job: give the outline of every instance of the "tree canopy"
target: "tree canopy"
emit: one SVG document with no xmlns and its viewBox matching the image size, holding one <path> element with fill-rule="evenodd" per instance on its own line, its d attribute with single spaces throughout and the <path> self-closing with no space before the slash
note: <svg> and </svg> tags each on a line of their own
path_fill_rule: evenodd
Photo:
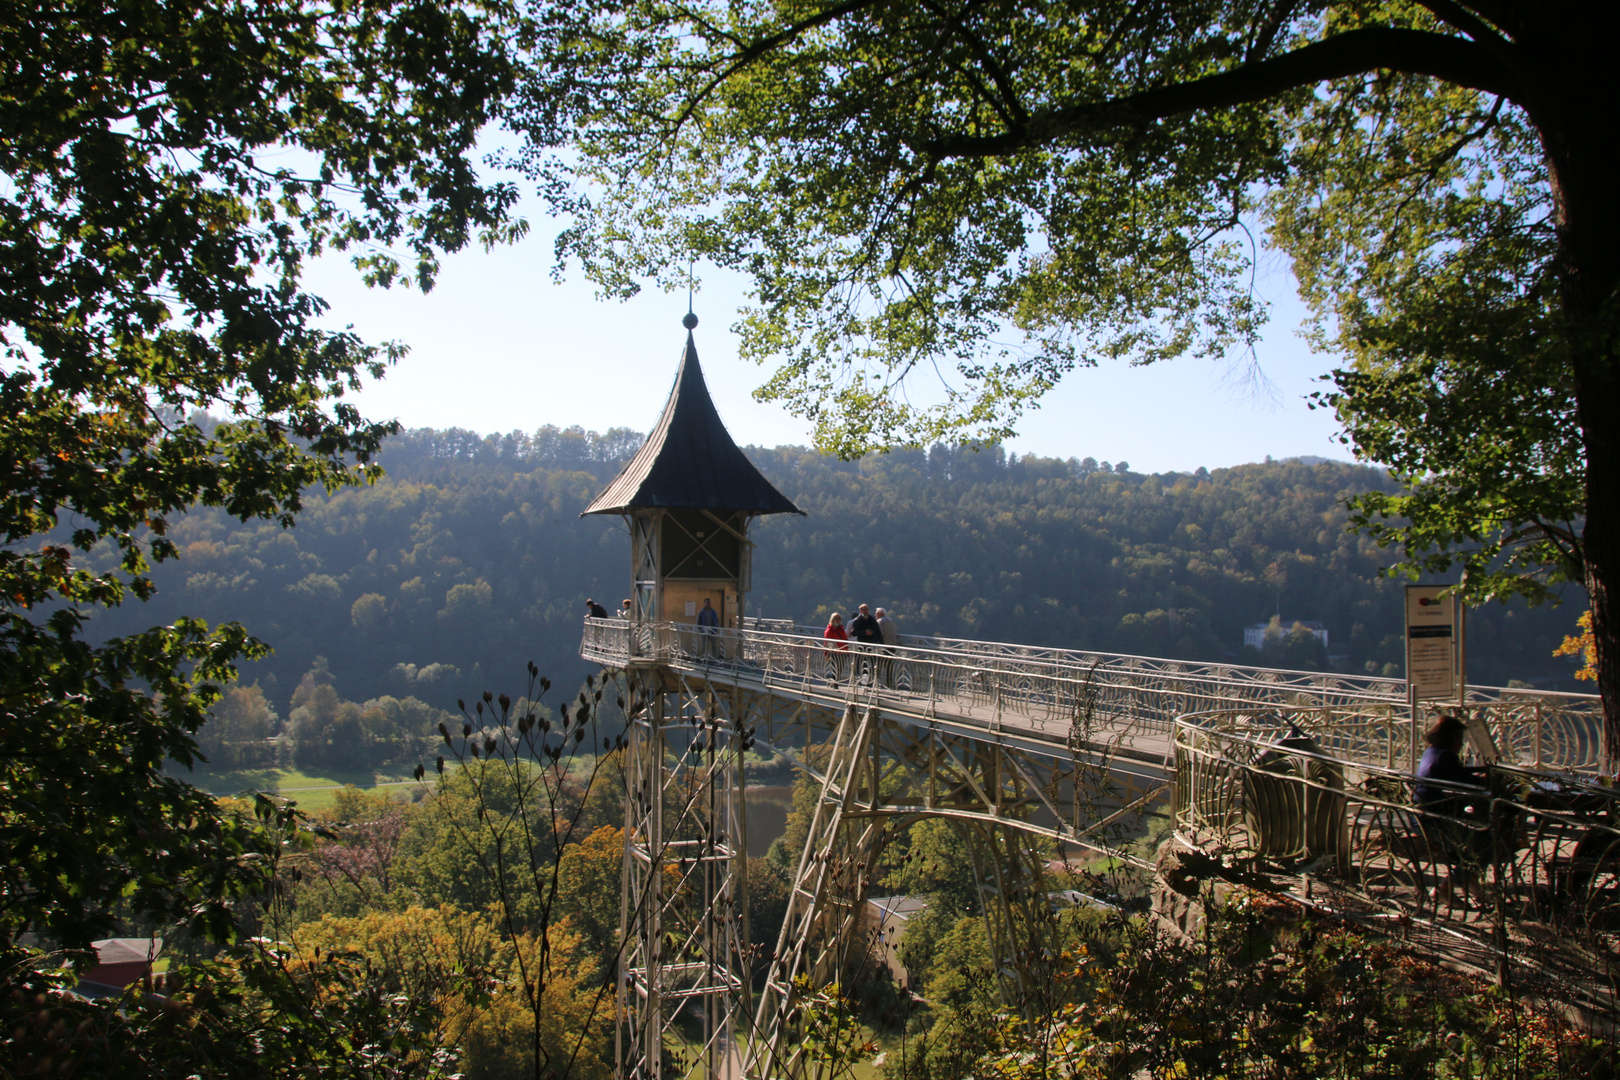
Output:
<svg viewBox="0 0 1620 1080">
<path fill-rule="evenodd" d="M 310 485 L 341 486 L 373 477 L 372 454 L 394 425 L 366 422 L 343 397 L 363 375 L 378 376 L 401 350 L 319 328 L 325 304 L 298 286 L 305 260 L 332 248 L 347 251 L 370 281 L 431 287 L 439 252 L 514 235 L 512 186 L 483 179 L 472 155 L 478 134 L 499 118 L 514 81 L 521 26 L 505 4 L 394 0 L 204 3 L 193 0 L 66 1 L 9 7 L 0 18 L 0 248 L 0 669 L 0 847 L 8 853 L 0 905 L 0 954 L 31 930 L 56 947 L 81 948 L 111 930 L 114 901 L 159 919 L 205 916 L 213 933 L 229 932 L 221 885 L 256 857 L 240 831 L 221 822 L 210 798 L 163 774 L 166 762 L 191 763 L 196 729 L 236 661 L 265 651 L 239 627 L 185 619 L 90 646 L 83 631 L 92 609 L 151 595 L 150 566 L 176 556 L 167 532 L 176 514 L 198 503 L 288 526 Z M 118 554 L 111 568 L 87 569 L 85 555 L 99 545 Z"/>
<path fill-rule="evenodd" d="M 1321 342 L 1346 356 L 1322 402 L 1336 410 L 1357 453 L 1393 467 L 1408 491 L 1361 501 L 1364 526 L 1429 571 L 1465 565 L 1470 596 L 1539 595 L 1551 581 L 1580 579 L 1592 600 L 1600 682 L 1610 718 L 1620 717 L 1620 654 L 1607 584 L 1620 557 L 1620 446 L 1601 417 L 1615 411 L 1620 217 L 1611 194 L 1619 138 L 1612 53 L 1620 38 L 1620 12 L 1561 0 L 1533 6 L 1487 0 L 1064 0 L 768 2 L 626 0 L 550 14 L 544 59 L 525 90 L 530 165 L 573 219 L 558 248 L 609 291 L 630 292 L 646 277 L 672 284 L 699 258 L 752 275 L 755 302 L 740 322 L 744 354 L 778 365 L 759 393 L 815 420 L 819 444 L 846 453 L 876 443 L 926 441 L 947 431 L 998 437 L 1067 370 L 1102 360 L 1231 355 L 1256 339 L 1265 313 L 1251 286 L 1259 227 L 1292 259 Z M 915 385 L 928 371 L 942 375 L 932 392 Z"/>
</svg>

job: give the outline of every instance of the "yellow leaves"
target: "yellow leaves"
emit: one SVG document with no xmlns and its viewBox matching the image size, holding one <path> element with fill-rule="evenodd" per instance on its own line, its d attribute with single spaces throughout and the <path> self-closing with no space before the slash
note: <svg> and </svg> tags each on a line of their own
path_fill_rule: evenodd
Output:
<svg viewBox="0 0 1620 1080">
<path fill-rule="evenodd" d="M 1575 674 L 1575 678 L 1579 680 L 1595 681 L 1597 677 L 1596 643 L 1592 622 L 1592 612 L 1589 610 L 1578 618 L 1577 625 L 1580 631 L 1579 635 L 1566 635 L 1563 642 L 1553 653 L 1554 657 L 1579 656 L 1583 657 L 1583 665 Z"/>
<path fill-rule="evenodd" d="M 606 1080 L 612 1049 L 604 1023 L 609 1015 L 595 991 L 594 963 L 580 934 L 565 926 L 547 930 L 544 949 L 536 936 L 501 937 L 491 913 L 465 912 L 449 904 L 434 909 L 412 907 L 402 912 L 374 912 L 355 918 L 324 917 L 295 931 L 295 963 L 307 963 L 321 951 L 352 951 L 364 955 L 378 970 L 384 981 L 406 991 L 435 994 L 440 1020 L 434 1039 L 440 1045 L 460 1052 L 464 1074 L 473 1080 L 532 1075 L 534 1027 L 539 1026 L 542 1051 L 550 1060 L 575 1060 L 572 1076 L 581 1080 Z"/>
</svg>

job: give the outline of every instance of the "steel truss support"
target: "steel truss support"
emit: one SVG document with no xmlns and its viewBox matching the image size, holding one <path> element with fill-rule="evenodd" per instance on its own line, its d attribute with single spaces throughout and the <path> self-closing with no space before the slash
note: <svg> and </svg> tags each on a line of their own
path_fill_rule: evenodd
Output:
<svg viewBox="0 0 1620 1080">
<path fill-rule="evenodd" d="M 680 676 L 661 666 L 631 668 L 625 673 L 628 728 L 626 759 L 625 845 L 621 921 L 624 936 L 619 982 L 618 1076 L 627 1080 L 663 1080 L 698 1075 L 710 1078 L 736 1075 L 735 1039 L 749 1012 L 746 910 L 746 832 L 741 755 L 749 732 L 733 709 L 733 694 Z"/>
<path fill-rule="evenodd" d="M 821 788 L 793 884 L 788 911 L 753 1023 L 759 1036 L 749 1043 L 744 1071 L 752 1079 L 820 1077 L 827 1066 L 808 1057 L 798 1022 L 798 1002 L 805 991 L 844 982 L 872 945 L 863 912 L 884 845 L 921 817 L 945 817 L 961 832 L 972 857 L 1004 1001 L 1023 1012 L 1039 1013 L 1056 953 L 1055 928 L 1044 871 L 1055 839 L 1115 852 L 1107 826 L 1123 827 L 1143 808 L 1166 797 L 1162 778 L 1119 771 L 1108 755 L 1074 748 L 1097 745 L 1088 738 L 1071 739 L 1070 748 L 1040 749 L 884 715 L 879 701 L 850 701 L 841 713 L 800 704 L 780 711 L 763 694 L 757 715 L 787 721 L 776 734 L 802 733 L 805 749 L 800 764 L 820 780 Z"/>
<path fill-rule="evenodd" d="M 751 1045 L 748 1075 L 776 1075 L 796 1072 L 805 1047 L 789 1036 L 796 981 L 802 977 L 815 987 L 837 982 L 863 945 L 860 933 L 862 910 L 888 823 L 878 814 L 879 760 L 871 752 L 877 722 L 874 713 L 849 705 L 827 749 L 821 794 L 816 804 L 791 891 L 782 933 L 775 949 L 755 1025 L 763 1037 Z"/>
<path fill-rule="evenodd" d="M 1046 863 L 1036 839 L 1021 829 L 978 821 L 957 821 L 956 827 L 966 840 L 971 855 L 992 954 L 998 959 L 997 973 L 1004 1001 L 1028 1016 L 1048 1013 L 1050 980 L 1058 957 L 1056 921 L 1048 895 Z"/>
<path fill-rule="evenodd" d="M 1029 1013 L 1040 1011 L 1041 968 L 1053 952 L 1042 852 L 1027 833 L 1144 865 L 1121 844 L 1140 817 L 1166 803 L 1178 747 L 1169 736 L 1176 716 L 1226 707 L 1240 726 L 1262 713 L 1321 714 L 1312 730 L 1332 752 L 1395 769 L 1408 739 L 1384 682 L 939 639 L 908 639 L 897 651 L 876 656 L 878 676 L 869 687 L 831 677 L 825 645 L 816 635 L 730 628 L 720 655 L 690 647 L 690 632 L 668 621 L 657 600 L 660 534 L 651 516 L 633 527 L 636 621 L 587 619 L 581 655 L 624 670 L 632 701 L 628 769 L 619 1059 L 621 1077 L 674 1077 L 704 1068 L 706 1080 L 801 1080 L 821 1071 L 806 1059 L 795 1025 L 798 998 L 840 980 L 867 947 L 863 910 L 884 845 L 921 816 L 945 817 L 961 831 L 975 868 L 1005 1001 Z M 757 1009 L 750 1008 L 742 749 L 755 729 L 820 783 L 819 794 L 789 898 L 789 910 Z M 1595 699 L 1544 695 L 1532 701 L 1501 700 L 1491 706 L 1513 721 L 1526 755 L 1589 768 Z"/>
<path fill-rule="evenodd" d="M 840 703 L 775 694 L 665 665 L 633 663 L 623 674 L 629 724 L 626 763 L 626 837 L 621 922 L 625 937 L 619 976 L 619 1075 L 629 1080 L 693 1077 L 810 1078 L 824 1069 L 806 1057 L 795 1019 L 802 990 L 841 982 L 872 946 L 865 908 L 885 845 L 921 817 L 945 817 L 961 831 L 973 860 L 1004 1000 L 1017 1009 L 1037 1012 L 1056 945 L 1043 871 L 1054 839 L 1120 855 L 1108 833 L 1165 796 L 1162 773 L 1121 767 L 1079 724 L 1067 745 L 1032 745 L 1012 737 L 885 713 L 881 698 L 850 699 Z M 742 753 L 758 728 L 818 781 L 821 788 L 790 893 L 788 912 L 757 1007 L 749 998 L 752 963 L 747 924 L 746 831 Z"/>
</svg>

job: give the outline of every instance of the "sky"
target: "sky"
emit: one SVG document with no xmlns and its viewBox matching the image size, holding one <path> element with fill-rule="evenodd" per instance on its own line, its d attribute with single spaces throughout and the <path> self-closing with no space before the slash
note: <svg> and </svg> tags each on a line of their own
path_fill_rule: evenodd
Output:
<svg viewBox="0 0 1620 1080">
<path fill-rule="evenodd" d="M 368 419 L 399 419 L 406 427 L 463 428 L 487 434 L 575 424 L 596 432 L 617 426 L 646 431 L 655 423 L 670 389 L 684 343 L 687 296 L 649 290 L 629 301 L 599 300 L 576 270 L 561 285 L 551 280 L 553 227 L 545 217 L 531 217 L 532 233 L 521 243 L 487 253 L 477 248 L 447 258 L 433 292 L 367 289 L 341 255 L 325 257 L 309 268 L 305 286 L 332 304 L 325 323 L 332 328 L 351 327 L 369 342 L 400 340 L 412 350 L 382 381 L 368 384 L 357 400 Z M 1136 472 L 1187 471 L 1304 455 L 1348 459 L 1331 413 L 1307 408 L 1305 399 L 1334 361 L 1311 353 L 1296 331 L 1304 312 L 1287 271 L 1270 255 L 1257 286 L 1274 311 L 1255 359 L 1269 386 L 1259 394 L 1243 376 L 1249 365 L 1184 359 L 1140 368 L 1119 364 L 1072 371 L 1021 424 L 1009 452 L 1126 463 Z M 778 407 L 757 403 L 749 395 L 769 371 L 739 359 L 731 326 L 744 299 L 744 281 L 699 267 L 702 286 L 694 299 L 697 350 L 716 406 L 736 441 L 745 445 L 809 445 L 809 426 Z"/>
</svg>

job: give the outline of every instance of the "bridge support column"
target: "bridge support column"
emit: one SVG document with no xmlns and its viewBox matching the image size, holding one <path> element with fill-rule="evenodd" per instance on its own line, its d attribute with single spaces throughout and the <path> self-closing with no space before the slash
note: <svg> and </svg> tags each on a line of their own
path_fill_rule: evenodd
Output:
<svg viewBox="0 0 1620 1080">
<path fill-rule="evenodd" d="M 1046 858 L 1042 855 L 1051 847 L 1022 829 L 982 822 L 957 821 L 956 827 L 967 843 L 973 862 L 992 955 L 1001 961 L 996 970 L 1003 1000 L 1026 1017 L 1048 1013 L 1053 1002 L 1050 991 L 1058 952 L 1056 919 L 1048 893 Z"/>
<path fill-rule="evenodd" d="M 701 1073 L 710 1079 L 737 1074 L 735 1039 L 747 1013 L 745 848 L 741 763 L 744 735 L 712 692 L 695 689 L 663 668 L 649 667 L 627 672 L 629 729 L 626 765 L 626 839 L 621 917 L 624 936 L 619 983 L 618 1075 L 626 1080 L 661 1080 Z"/>
</svg>

